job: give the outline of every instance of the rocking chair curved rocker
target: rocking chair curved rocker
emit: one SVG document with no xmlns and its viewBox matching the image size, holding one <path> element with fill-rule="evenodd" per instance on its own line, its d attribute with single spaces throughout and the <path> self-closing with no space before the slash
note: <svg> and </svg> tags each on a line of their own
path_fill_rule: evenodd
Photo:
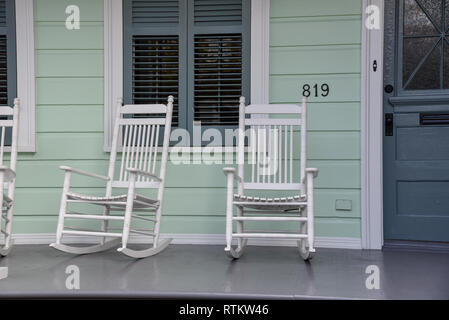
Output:
<svg viewBox="0 0 449 320">
<path fill-rule="evenodd" d="M 0 221 L 0 234 L 4 235 L 4 244 L 0 248 L 0 256 L 4 256 L 8 255 L 12 248 L 13 244 L 12 233 L 13 211 L 15 189 L 17 154 L 18 126 L 19 105 L 20 101 L 16 98 L 14 101 L 14 108 L 7 106 L 1 106 L 0 109 L 0 189 L 0 202 L 1 206 Z M 9 166 L 4 165 L 4 156 L 6 147 L 5 143 L 6 137 L 11 133 L 11 140 Z M 6 132 L 8 128 L 12 128 L 10 133 Z M 5 190 L 7 190 L 7 194 L 5 194 Z"/>
<path fill-rule="evenodd" d="M 245 106 L 245 98 L 241 96 L 239 112 L 238 155 L 238 172 L 233 168 L 223 168 L 224 173 L 227 177 L 226 245 L 225 250 L 229 257 L 236 259 L 241 257 L 249 239 L 256 238 L 279 239 L 289 239 L 296 240 L 301 257 L 305 260 L 311 259 L 315 251 L 314 244 L 314 179 L 318 174 L 318 168 L 306 168 L 306 101 L 304 97 L 301 106 L 285 104 L 253 105 Z M 255 223 L 272 222 L 299 223 L 299 228 L 285 231 L 261 231 L 246 227 L 250 222 Z M 248 136 L 248 163 L 245 165 L 245 136 Z M 268 197 L 261 192 L 277 193 L 282 192 L 279 197 Z M 248 189 L 257 192 L 257 196 L 250 196 L 245 194 Z M 299 160 L 299 166 L 294 151 L 300 145 Z M 248 165 L 250 173 L 245 181 L 244 169 Z M 285 192 L 295 192 L 293 196 L 285 196 Z M 237 183 L 237 193 L 234 195 L 234 183 Z M 233 239 L 237 239 L 237 247 L 233 247 Z M 237 215 L 232 210 L 236 207 Z M 234 221 L 237 226 L 234 232 Z"/>
<path fill-rule="evenodd" d="M 161 220 L 169 142 L 170 137 L 174 98 L 169 96 L 167 105 L 123 105 L 122 99 L 118 100 L 109 165 L 108 175 L 104 176 L 65 166 L 59 167 L 65 172 L 65 176 L 55 242 L 50 245 L 56 249 L 73 254 L 88 254 L 108 250 L 120 244 L 118 251 L 130 257 L 137 258 L 145 258 L 159 253 L 169 245 L 171 239 L 159 240 L 160 220 Z M 105 196 L 93 196 L 76 193 L 70 190 L 70 182 L 72 173 L 106 181 L 106 191 Z M 65 244 L 61 243 L 63 235 L 82 236 L 94 236 L 102 238 L 100 243 L 82 247 Z M 148 236 L 153 238 L 153 244 L 150 248 L 139 250 L 132 249 L 128 247 L 129 238 L 131 234 Z M 81 219 L 101 221 L 101 230 L 83 229 L 66 225 L 66 220 L 72 221 Z M 68 204 L 88 204 L 104 208 L 102 214 L 81 213 L 67 210 Z M 137 188 L 158 190 L 156 199 L 136 193 Z M 132 222 L 136 220 L 145 223 L 152 223 L 153 229 L 131 227 Z M 112 194 L 113 188 L 127 188 L 127 194 L 116 195 Z M 158 149 L 160 134 L 163 129 L 163 143 L 162 152 Z M 117 152 L 121 152 L 120 170 L 116 170 Z M 116 222 L 120 226 L 114 228 L 110 226 L 109 222 Z M 112 212 L 120 212 L 113 216 Z M 113 232 L 115 229 L 122 232 Z"/>
</svg>

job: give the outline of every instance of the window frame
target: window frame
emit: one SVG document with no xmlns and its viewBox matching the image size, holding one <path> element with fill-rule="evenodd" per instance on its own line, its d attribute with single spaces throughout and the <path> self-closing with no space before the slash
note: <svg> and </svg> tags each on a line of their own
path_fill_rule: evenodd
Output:
<svg viewBox="0 0 449 320">
<path fill-rule="evenodd" d="M 7 105 L 9 106 L 13 106 L 15 97 L 17 97 L 17 61 L 16 38 L 16 32 L 15 9 L 15 1 L 11 1 L 5 0 L 6 25 L 4 34 L 6 35 L 7 61 L 7 96 L 8 94 Z"/>
<path fill-rule="evenodd" d="M 33 0 L 15 0 L 16 60 L 16 96 L 20 99 L 19 122 L 18 152 L 36 152 L 36 122 L 35 107 L 36 103 L 35 66 L 35 53 L 34 30 L 34 7 Z"/>
<path fill-rule="evenodd" d="M 123 85 L 124 81 L 123 66 L 123 10 L 122 1 L 110 0 L 104 0 L 104 49 L 105 63 L 104 114 L 104 151 L 111 151 L 113 120 L 116 107 L 117 99 L 123 96 Z M 251 0 L 251 14 L 250 65 L 250 97 L 251 103 L 268 103 L 269 75 L 269 34 L 270 0 Z M 235 147 L 225 147 L 225 152 L 231 152 L 235 151 Z M 185 147 L 190 151 L 194 152 L 199 148 L 195 147 Z"/>
</svg>

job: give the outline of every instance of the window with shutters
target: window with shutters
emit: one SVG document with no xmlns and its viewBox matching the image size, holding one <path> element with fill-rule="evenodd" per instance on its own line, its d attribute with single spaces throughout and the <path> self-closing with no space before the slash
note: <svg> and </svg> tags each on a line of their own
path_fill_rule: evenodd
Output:
<svg viewBox="0 0 449 320">
<path fill-rule="evenodd" d="M 0 0 L 0 105 L 13 105 L 13 101 L 16 96 L 16 67 L 15 26 L 14 1 L 8 0 Z"/>
<path fill-rule="evenodd" d="M 0 0 L 0 105 L 7 105 L 12 106 L 14 99 L 17 95 L 16 90 L 17 87 L 16 82 L 16 58 L 15 35 L 15 19 L 14 0 Z M 5 145 L 7 146 L 11 145 L 12 137 L 11 128 L 6 128 L 5 137 Z"/>
<path fill-rule="evenodd" d="M 249 99 L 250 83 L 250 0 L 123 0 L 124 32 L 123 44 L 124 48 L 124 95 L 125 103 L 142 104 L 165 103 L 168 95 L 173 95 L 175 99 L 173 122 L 175 127 L 184 128 L 192 132 L 195 121 L 200 121 L 203 129 L 213 127 L 218 129 L 233 128 L 238 125 L 238 109 L 239 97 L 243 95 Z"/>
</svg>

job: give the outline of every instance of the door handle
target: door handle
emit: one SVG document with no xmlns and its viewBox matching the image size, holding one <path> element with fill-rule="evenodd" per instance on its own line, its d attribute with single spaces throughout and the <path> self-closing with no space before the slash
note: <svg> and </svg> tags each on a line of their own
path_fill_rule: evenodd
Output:
<svg viewBox="0 0 449 320">
<path fill-rule="evenodd" d="M 393 117 L 393 113 L 386 113 L 385 116 L 385 136 L 393 136 L 393 123 L 394 125 Z"/>
</svg>

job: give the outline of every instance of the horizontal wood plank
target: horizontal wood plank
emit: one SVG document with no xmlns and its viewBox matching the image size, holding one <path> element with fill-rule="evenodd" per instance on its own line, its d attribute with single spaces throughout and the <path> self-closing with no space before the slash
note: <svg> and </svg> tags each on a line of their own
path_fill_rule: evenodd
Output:
<svg viewBox="0 0 449 320">
<path fill-rule="evenodd" d="M 360 45 L 338 45 L 334 46 L 304 46 L 272 47 L 270 50 L 270 74 L 275 75 L 314 74 L 333 74 L 360 73 L 361 67 L 361 50 Z"/>
<path fill-rule="evenodd" d="M 270 26 L 270 46 L 274 47 L 281 46 L 295 46 L 318 45 L 361 44 L 361 15 L 359 16 L 324 17 L 290 18 L 272 19 Z M 336 4 L 328 4 L 332 6 Z"/>
<path fill-rule="evenodd" d="M 82 105 L 103 104 L 103 93 L 104 79 L 99 77 L 100 78 L 38 78 L 36 81 L 37 93 L 38 91 L 37 100 L 37 104 L 55 105 L 59 105 L 63 104 L 70 105 L 78 104 Z"/>
<path fill-rule="evenodd" d="M 82 27 L 78 30 L 68 30 L 62 22 L 37 22 L 35 25 L 35 30 L 36 38 L 35 36 L 36 49 L 69 49 L 73 50 L 92 49 L 103 50 L 103 45 L 104 32 L 103 29 L 103 22 L 84 22 Z M 61 11 L 61 15 L 64 15 L 65 11 Z"/>
<path fill-rule="evenodd" d="M 358 0 L 338 0 L 338 4 L 333 1 L 327 0 L 316 0 L 312 1 L 308 0 L 277 0 L 270 3 L 270 15 L 272 18 L 287 17 L 304 17 L 311 16 L 354 15 L 360 15 L 362 11 L 362 1 Z"/>
<path fill-rule="evenodd" d="M 104 73 L 103 68 L 104 55 L 103 50 L 93 49 L 95 50 L 36 50 L 36 77 L 40 78 L 45 77 L 103 77 Z"/>
<path fill-rule="evenodd" d="M 35 21 L 42 22 L 42 21 L 49 22 L 64 22 L 69 15 L 65 13 L 67 6 L 72 5 L 78 6 L 80 10 L 80 19 L 81 23 L 94 21 L 103 22 L 104 10 L 104 0 L 40 0 L 39 1 L 35 1 L 34 10 Z"/>
</svg>

